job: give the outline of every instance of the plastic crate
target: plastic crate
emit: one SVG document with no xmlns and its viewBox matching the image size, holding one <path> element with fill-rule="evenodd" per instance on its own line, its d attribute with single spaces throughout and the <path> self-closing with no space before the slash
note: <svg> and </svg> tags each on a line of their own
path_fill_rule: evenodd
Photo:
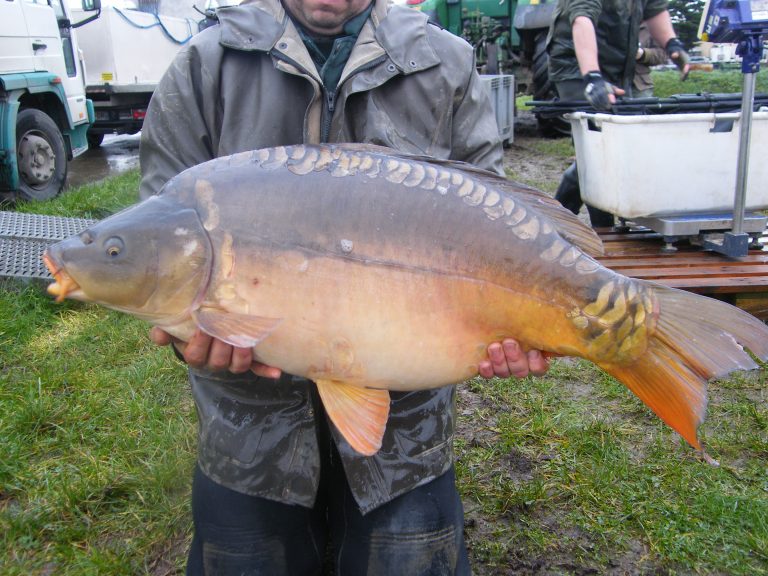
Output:
<svg viewBox="0 0 768 576">
<path fill-rule="evenodd" d="M 577 112 L 569 114 L 576 151 L 582 199 L 591 205 L 623 218 L 666 216 L 728 211 L 733 209 L 736 184 L 740 113 L 703 113 L 630 116 Z M 753 210 L 768 208 L 768 164 L 765 160 L 765 151 L 768 147 L 768 111 L 753 113 L 746 201 L 746 209 Z"/>
<path fill-rule="evenodd" d="M 500 138 L 505 145 L 513 143 L 514 137 L 515 95 L 515 79 L 513 75 L 480 75 L 481 79 L 483 83 L 489 91 L 497 122 Z"/>
</svg>

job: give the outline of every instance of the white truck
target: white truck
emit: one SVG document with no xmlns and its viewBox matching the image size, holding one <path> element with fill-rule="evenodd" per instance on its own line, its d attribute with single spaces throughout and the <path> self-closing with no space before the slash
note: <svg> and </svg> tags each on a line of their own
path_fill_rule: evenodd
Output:
<svg viewBox="0 0 768 576">
<path fill-rule="evenodd" d="M 74 28 L 80 24 L 71 22 L 68 9 L 62 0 L 1 0 L 0 5 L 0 196 L 36 200 L 51 198 L 63 189 L 67 175 L 68 161 L 88 149 L 86 133 L 93 119 L 93 109 L 85 94 L 84 72 Z M 83 0 L 83 12 L 100 11 L 100 0 Z"/>
<path fill-rule="evenodd" d="M 134 134 L 141 129 L 148 104 L 154 90 L 165 71 L 179 50 L 198 30 L 198 22 L 192 19 L 157 14 L 109 5 L 105 1 L 102 11 L 97 19 L 78 29 L 78 40 L 85 60 L 86 80 L 86 96 L 94 102 L 95 121 L 88 131 L 89 146 L 96 147 L 100 145 L 105 134 Z M 75 9 L 72 17 L 84 17 L 85 13 Z"/>
</svg>

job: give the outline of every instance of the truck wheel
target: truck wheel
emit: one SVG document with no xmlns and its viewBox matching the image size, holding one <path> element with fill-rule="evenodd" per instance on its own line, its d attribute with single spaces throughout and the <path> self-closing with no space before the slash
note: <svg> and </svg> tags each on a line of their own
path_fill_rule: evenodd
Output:
<svg viewBox="0 0 768 576">
<path fill-rule="evenodd" d="M 533 94 L 535 100 L 553 100 L 557 95 L 555 88 L 548 75 L 548 54 L 546 48 L 547 31 L 542 31 L 537 34 L 534 41 L 535 46 L 532 64 L 532 72 Z M 537 116 L 538 125 L 542 133 L 549 136 L 566 136 L 571 134 L 570 123 L 561 116 L 549 118 Z"/>
<path fill-rule="evenodd" d="M 45 200 L 55 197 L 63 189 L 67 173 L 67 156 L 63 138 L 58 127 L 52 119 L 42 111 L 34 109 L 26 109 L 19 112 L 16 125 L 17 141 L 17 155 L 20 183 L 18 191 L 21 197 L 27 200 Z"/>
<path fill-rule="evenodd" d="M 90 148 L 99 148 L 102 144 L 105 135 L 102 133 L 93 133 L 89 131 L 85 134 Z"/>
</svg>

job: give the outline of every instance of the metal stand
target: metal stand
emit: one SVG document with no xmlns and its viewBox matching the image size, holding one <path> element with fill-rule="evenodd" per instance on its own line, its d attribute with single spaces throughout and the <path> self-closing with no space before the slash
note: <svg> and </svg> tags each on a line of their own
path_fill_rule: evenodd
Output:
<svg viewBox="0 0 768 576">
<path fill-rule="evenodd" d="M 750 242 L 748 233 L 744 233 L 745 208 L 750 142 L 755 89 L 755 77 L 759 69 L 759 63 L 762 47 L 762 33 L 754 32 L 739 42 L 736 53 L 742 56 L 742 72 L 744 76 L 741 109 L 740 134 L 735 195 L 732 227 L 730 231 L 726 231 L 721 238 L 713 239 L 705 239 L 704 247 L 731 257 L 738 257 L 747 255 Z"/>
<path fill-rule="evenodd" d="M 642 218 L 633 218 L 631 222 L 655 231 L 662 235 L 665 241 L 664 252 L 675 252 L 677 248 L 673 244 L 680 240 L 701 237 L 701 242 L 708 250 L 713 250 L 712 245 L 717 244 L 726 246 L 728 256 L 735 256 L 746 255 L 752 239 L 760 236 L 765 230 L 768 225 L 768 216 L 753 212 L 741 213 L 741 221 L 739 225 L 743 234 L 739 235 L 738 245 L 733 246 L 733 232 L 722 232 L 726 230 L 733 230 L 736 225 L 733 212 L 693 215 L 676 215 Z M 746 240 L 746 245 L 742 245 L 742 235 Z"/>
</svg>

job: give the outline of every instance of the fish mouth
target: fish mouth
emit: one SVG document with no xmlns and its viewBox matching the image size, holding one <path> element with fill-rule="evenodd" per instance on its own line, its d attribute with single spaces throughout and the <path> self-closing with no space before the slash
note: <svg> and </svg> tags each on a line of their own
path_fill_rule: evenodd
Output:
<svg viewBox="0 0 768 576">
<path fill-rule="evenodd" d="M 42 257 L 43 262 L 51 274 L 54 278 L 54 282 L 47 286 L 47 292 L 51 295 L 56 297 L 55 300 L 58 303 L 62 302 L 67 296 L 80 289 L 79 284 L 59 265 L 50 254 L 47 250 Z"/>
</svg>

